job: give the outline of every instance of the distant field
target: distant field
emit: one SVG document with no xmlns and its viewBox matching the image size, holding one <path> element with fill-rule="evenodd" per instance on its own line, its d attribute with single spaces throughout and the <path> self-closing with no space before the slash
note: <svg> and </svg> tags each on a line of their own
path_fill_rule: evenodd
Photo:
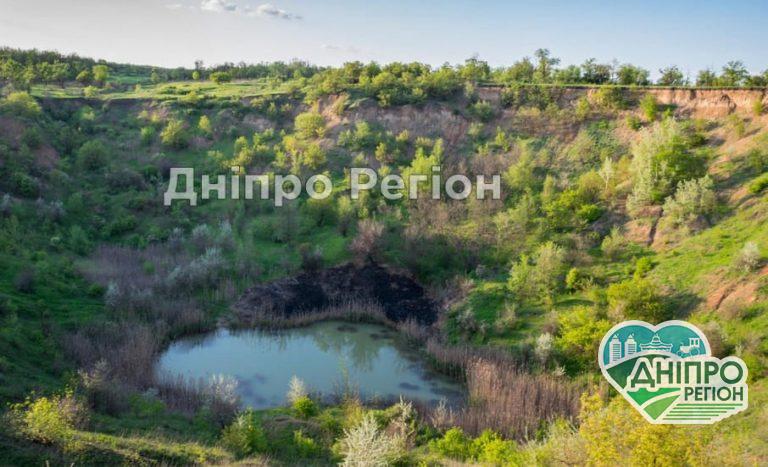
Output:
<svg viewBox="0 0 768 467">
<path fill-rule="evenodd" d="M 239 81 L 228 83 L 218 84 L 208 81 L 189 81 L 167 82 L 156 84 L 146 84 L 137 77 L 123 77 L 116 81 L 120 84 L 132 84 L 133 88 L 125 90 L 123 85 L 116 89 L 97 89 L 96 94 L 88 97 L 107 100 L 116 99 L 142 99 L 171 100 L 205 98 L 243 98 L 287 93 L 287 88 L 284 83 L 276 85 L 264 79 Z M 78 85 L 68 84 L 63 87 L 51 84 L 32 85 L 31 94 L 36 97 L 59 98 L 81 98 L 86 97 L 85 87 Z"/>
</svg>

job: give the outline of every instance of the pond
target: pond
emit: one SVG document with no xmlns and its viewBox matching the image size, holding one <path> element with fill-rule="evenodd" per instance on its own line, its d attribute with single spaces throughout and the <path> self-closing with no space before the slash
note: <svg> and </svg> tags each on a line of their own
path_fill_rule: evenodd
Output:
<svg viewBox="0 0 768 467">
<path fill-rule="evenodd" d="M 284 405 L 290 379 L 294 374 L 303 380 L 309 389 L 325 395 L 333 394 L 347 381 L 366 399 L 374 398 L 395 399 L 401 395 L 407 399 L 434 404 L 442 398 L 453 404 L 462 398 L 463 388 L 458 382 L 430 370 L 421 354 L 403 343 L 395 331 L 381 325 L 327 321 L 300 328 L 276 331 L 220 329 L 209 335 L 181 339 L 174 342 L 159 360 L 157 370 L 160 374 L 183 375 L 187 377 L 208 379 L 214 375 L 228 375 L 237 378 L 239 394 L 244 405 L 259 409 Z"/>
</svg>

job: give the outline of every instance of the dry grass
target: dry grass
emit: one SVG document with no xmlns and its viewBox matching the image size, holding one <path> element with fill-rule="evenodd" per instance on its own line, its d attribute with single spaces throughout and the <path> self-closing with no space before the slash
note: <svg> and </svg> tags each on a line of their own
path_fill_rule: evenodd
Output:
<svg viewBox="0 0 768 467">
<path fill-rule="evenodd" d="M 512 364 L 477 359 L 469 364 L 466 371 L 470 402 L 468 406 L 458 413 L 455 422 L 467 432 L 477 434 L 487 428 L 491 428 L 510 438 L 525 439 L 535 435 L 535 431 L 558 418 L 565 418 L 573 421 L 578 413 L 580 392 L 576 386 L 559 378 L 544 374 L 534 374 L 523 370 Z"/>
<path fill-rule="evenodd" d="M 287 315 L 281 311 L 266 307 L 234 310 L 231 316 L 224 323 L 230 327 L 239 328 L 285 329 L 306 326 L 317 322 L 329 320 L 343 320 L 353 322 L 374 322 L 394 326 L 392 322 L 387 318 L 382 307 L 375 302 L 350 298 L 345 298 L 336 304 L 321 309 L 313 310 Z"/>
</svg>

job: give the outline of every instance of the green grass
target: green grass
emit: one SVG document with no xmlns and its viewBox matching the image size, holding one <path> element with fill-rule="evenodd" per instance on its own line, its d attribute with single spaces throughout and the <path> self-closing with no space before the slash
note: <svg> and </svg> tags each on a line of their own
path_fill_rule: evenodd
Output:
<svg viewBox="0 0 768 467">
<path fill-rule="evenodd" d="M 156 84 L 137 78 L 131 79 L 124 78 L 115 81 L 116 87 L 99 89 L 95 99 L 108 100 L 116 99 L 127 100 L 147 100 L 170 101 L 187 99 L 190 94 L 197 94 L 200 98 L 217 99 L 248 98 L 268 95 L 285 94 L 291 87 L 286 83 L 275 84 L 265 79 L 235 81 L 228 83 L 217 84 L 210 81 L 179 81 L 165 82 Z M 67 99 L 68 98 L 83 98 L 83 86 L 68 84 L 64 87 L 51 84 L 36 84 L 31 87 L 30 93 L 36 97 Z"/>
<path fill-rule="evenodd" d="M 685 239 L 672 249 L 658 254 L 656 258 L 658 264 L 651 275 L 677 288 L 701 291 L 711 288 L 712 280 L 718 280 L 731 274 L 729 269 L 735 257 L 748 241 L 756 242 L 761 251 L 768 251 L 768 229 L 764 228 L 768 220 L 768 205 L 765 197 L 757 199 L 750 207 L 737 210 L 714 226 Z"/>
</svg>

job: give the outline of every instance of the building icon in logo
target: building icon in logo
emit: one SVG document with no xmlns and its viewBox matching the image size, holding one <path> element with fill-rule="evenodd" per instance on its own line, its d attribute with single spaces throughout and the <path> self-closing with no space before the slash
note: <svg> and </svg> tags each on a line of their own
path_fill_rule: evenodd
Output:
<svg viewBox="0 0 768 467">
<path fill-rule="evenodd" d="M 624 343 L 624 357 L 628 357 L 636 353 L 637 353 L 637 343 L 634 337 L 634 334 L 630 334 L 627 339 Z"/>
<path fill-rule="evenodd" d="M 630 334 L 625 341 L 622 342 L 618 335 L 615 333 L 609 342 L 609 363 L 617 362 L 623 358 L 626 358 L 635 354 L 638 352 L 638 344 L 634 337 L 634 334 Z M 646 344 L 640 344 L 640 347 L 646 350 L 643 346 L 646 345 L 651 345 L 651 343 Z M 664 346 L 668 344 L 660 344 Z M 671 349 L 671 344 L 669 346 Z"/>
<path fill-rule="evenodd" d="M 611 340 L 609 344 L 609 363 L 611 363 L 620 360 L 622 356 L 622 344 L 617 334 L 615 334 Z"/>
<path fill-rule="evenodd" d="M 646 343 L 640 344 L 640 349 L 643 351 L 663 351 L 670 352 L 672 348 L 673 344 L 663 343 L 659 337 L 658 334 L 654 334 L 650 342 Z"/>
</svg>

